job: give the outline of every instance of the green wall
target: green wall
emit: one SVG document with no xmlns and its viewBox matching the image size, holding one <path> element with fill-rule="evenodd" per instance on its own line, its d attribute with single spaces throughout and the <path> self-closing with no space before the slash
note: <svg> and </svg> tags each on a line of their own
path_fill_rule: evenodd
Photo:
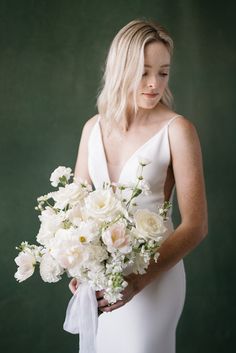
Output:
<svg viewBox="0 0 236 353">
<path fill-rule="evenodd" d="M 235 274 L 233 241 L 235 234 L 234 218 L 235 152 L 235 131 L 236 127 L 234 98 L 235 41 L 233 1 L 229 2 L 194 0 L 135 0 L 109 1 L 61 0 L 0 1 L 0 161 L 1 171 L 0 193 L 1 236 L 0 257 L 1 261 L 0 322 L 0 352 L 41 353 L 45 352 L 70 353 L 77 351 L 78 338 L 63 331 L 62 327 L 66 308 L 70 296 L 67 278 L 56 284 L 44 284 L 37 274 L 23 284 L 17 284 L 13 277 L 16 267 L 13 260 L 17 253 L 15 248 L 23 239 L 33 243 L 39 227 L 37 213 L 34 209 L 36 198 L 50 190 L 49 177 L 52 170 L 59 165 L 74 166 L 82 127 L 85 121 L 96 113 L 95 103 L 105 57 L 112 39 L 119 29 L 134 18 L 141 17 L 153 18 L 167 27 L 172 35 L 175 43 L 174 59 L 170 84 L 175 98 L 177 112 L 183 114 L 195 124 L 199 133 L 203 152 L 209 212 L 209 234 L 199 247 L 185 258 L 187 278 L 187 294 L 185 307 L 177 330 L 177 353 L 233 352 L 233 323 L 235 319 Z M 179 215 L 175 210 L 175 222 Z"/>
</svg>

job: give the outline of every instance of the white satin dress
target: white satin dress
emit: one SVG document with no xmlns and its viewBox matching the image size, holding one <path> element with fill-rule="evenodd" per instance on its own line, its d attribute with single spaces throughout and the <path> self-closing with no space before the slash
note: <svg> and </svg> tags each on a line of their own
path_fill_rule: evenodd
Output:
<svg viewBox="0 0 236 353">
<path fill-rule="evenodd" d="M 97 341 L 98 353 L 176 353 L 176 328 L 184 306 L 186 287 L 186 282 L 184 264 L 182 259 L 175 266 L 162 274 L 135 296 L 126 304 L 120 308 L 108 313 L 103 313 L 99 318 Z M 136 199 L 139 208 L 147 208 L 153 211 L 157 211 L 157 205 L 164 202 L 164 185 L 170 160 L 170 149 L 168 135 L 168 128 L 170 124 L 178 116 L 174 116 L 160 131 L 155 134 L 137 150 L 133 154 L 126 162 L 121 171 L 118 182 L 126 183 L 135 181 L 139 157 L 146 158 L 152 161 L 149 165 L 145 166 L 142 174 L 149 184 L 152 193 L 148 196 L 144 195 L 139 195 Z M 110 181 L 100 125 L 100 117 L 98 114 L 98 118 L 90 134 L 88 145 L 88 165 L 90 177 L 95 188 L 100 187 L 104 181 Z M 171 235 L 174 230 L 170 211 L 168 223 L 165 225 L 168 229 L 167 236 Z M 172 202 L 175 185 L 171 194 L 170 200 Z"/>
</svg>

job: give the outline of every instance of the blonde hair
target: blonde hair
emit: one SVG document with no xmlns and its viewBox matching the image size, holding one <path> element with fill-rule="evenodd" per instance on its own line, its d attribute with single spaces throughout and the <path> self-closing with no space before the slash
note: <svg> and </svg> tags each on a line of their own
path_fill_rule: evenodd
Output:
<svg viewBox="0 0 236 353">
<path fill-rule="evenodd" d="M 117 33 L 112 42 L 109 50 L 105 64 L 105 68 L 100 89 L 97 98 L 97 103 L 98 113 L 109 123 L 111 128 L 112 123 L 118 123 L 124 117 L 127 123 L 130 114 L 136 114 L 138 109 L 136 98 L 136 92 L 142 76 L 144 64 L 144 49 L 145 45 L 151 42 L 161 42 L 165 45 L 171 56 L 173 52 L 173 42 L 167 31 L 158 23 L 144 19 L 137 19 L 132 21 L 125 26 Z M 171 108 L 173 103 L 173 96 L 167 84 L 167 86 L 160 101 L 165 105 Z"/>
</svg>

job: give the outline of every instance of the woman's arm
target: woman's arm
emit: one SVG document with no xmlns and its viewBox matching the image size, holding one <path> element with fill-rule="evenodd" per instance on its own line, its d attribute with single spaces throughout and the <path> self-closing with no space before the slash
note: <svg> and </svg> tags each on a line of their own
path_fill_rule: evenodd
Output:
<svg viewBox="0 0 236 353">
<path fill-rule="evenodd" d="M 207 201 L 206 201 L 204 177 L 203 172 L 201 149 L 197 133 L 195 127 L 186 119 L 180 118 L 170 125 L 169 132 L 169 136 L 172 158 L 172 163 L 176 186 L 177 197 L 181 218 L 181 223 L 162 245 L 160 249 L 160 256 L 157 263 L 152 264 L 147 274 L 142 277 L 143 285 L 148 284 L 162 272 L 167 270 L 176 264 L 181 259 L 185 256 L 199 244 L 207 234 L 208 230 Z"/>
<path fill-rule="evenodd" d="M 91 178 L 90 178 L 88 170 L 88 142 L 92 127 L 93 127 L 95 122 L 96 122 L 97 116 L 96 114 L 95 116 L 89 119 L 85 124 L 82 130 L 79 146 L 78 151 L 77 158 L 75 166 L 74 175 L 75 177 L 79 177 L 86 181 L 90 184 L 92 184 Z"/>
<path fill-rule="evenodd" d="M 176 187 L 178 203 L 181 216 L 181 223 L 163 243 L 159 251 L 160 255 L 156 264 L 153 260 L 145 275 L 136 275 L 132 274 L 127 277 L 128 284 L 123 293 L 123 300 L 116 303 L 111 306 L 106 306 L 106 301 L 102 300 L 100 302 L 103 311 L 111 311 L 123 305 L 127 302 L 136 294 L 156 278 L 163 272 L 168 270 L 173 266 L 197 246 L 204 238 L 208 231 L 207 201 L 206 201 L 204 177 L 203 172 L 201 149 L 200 144 L 196 130 L 193 124 L 183 117 L 174 121 L 169 128 L 169 137 L 172 159 L 172 163 Z M 97 297 L 101 297 L 102 293 L 98 293 Z"/>
<path fill-rule="evenodd" d="M 91 178 L 90 178 L 88 170 L 88 142 L 92 127 L 93 127 L 95 122 L 96 122 L 97 116 L 96 114 L 95 116 L 89 119 L 85 124 L 82 130 L 79 146 L 78 151 L 75 167 L 74 171 L 74 175 L 76 178 L 80 177 L 81 179 L 86 180 L 90 184 L 92 184 Z M 76 278 L 72 278 L 69 283 L 69 288 L 73 294 L 74 294 L 78 286 L 78 282 Z"/>
</svg>

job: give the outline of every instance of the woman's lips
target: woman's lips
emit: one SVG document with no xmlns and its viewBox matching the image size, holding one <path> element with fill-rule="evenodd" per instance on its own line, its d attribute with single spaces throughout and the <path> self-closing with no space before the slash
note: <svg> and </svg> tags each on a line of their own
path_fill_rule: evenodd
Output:
<svg viewBox="0 0 236 353">
<path fill-rule="evenodd" d="M 157 92 L 157 94 L 143 93 L 144 96 L 148 98 L 155 98 L 158 94 Z"/>
</svg>

